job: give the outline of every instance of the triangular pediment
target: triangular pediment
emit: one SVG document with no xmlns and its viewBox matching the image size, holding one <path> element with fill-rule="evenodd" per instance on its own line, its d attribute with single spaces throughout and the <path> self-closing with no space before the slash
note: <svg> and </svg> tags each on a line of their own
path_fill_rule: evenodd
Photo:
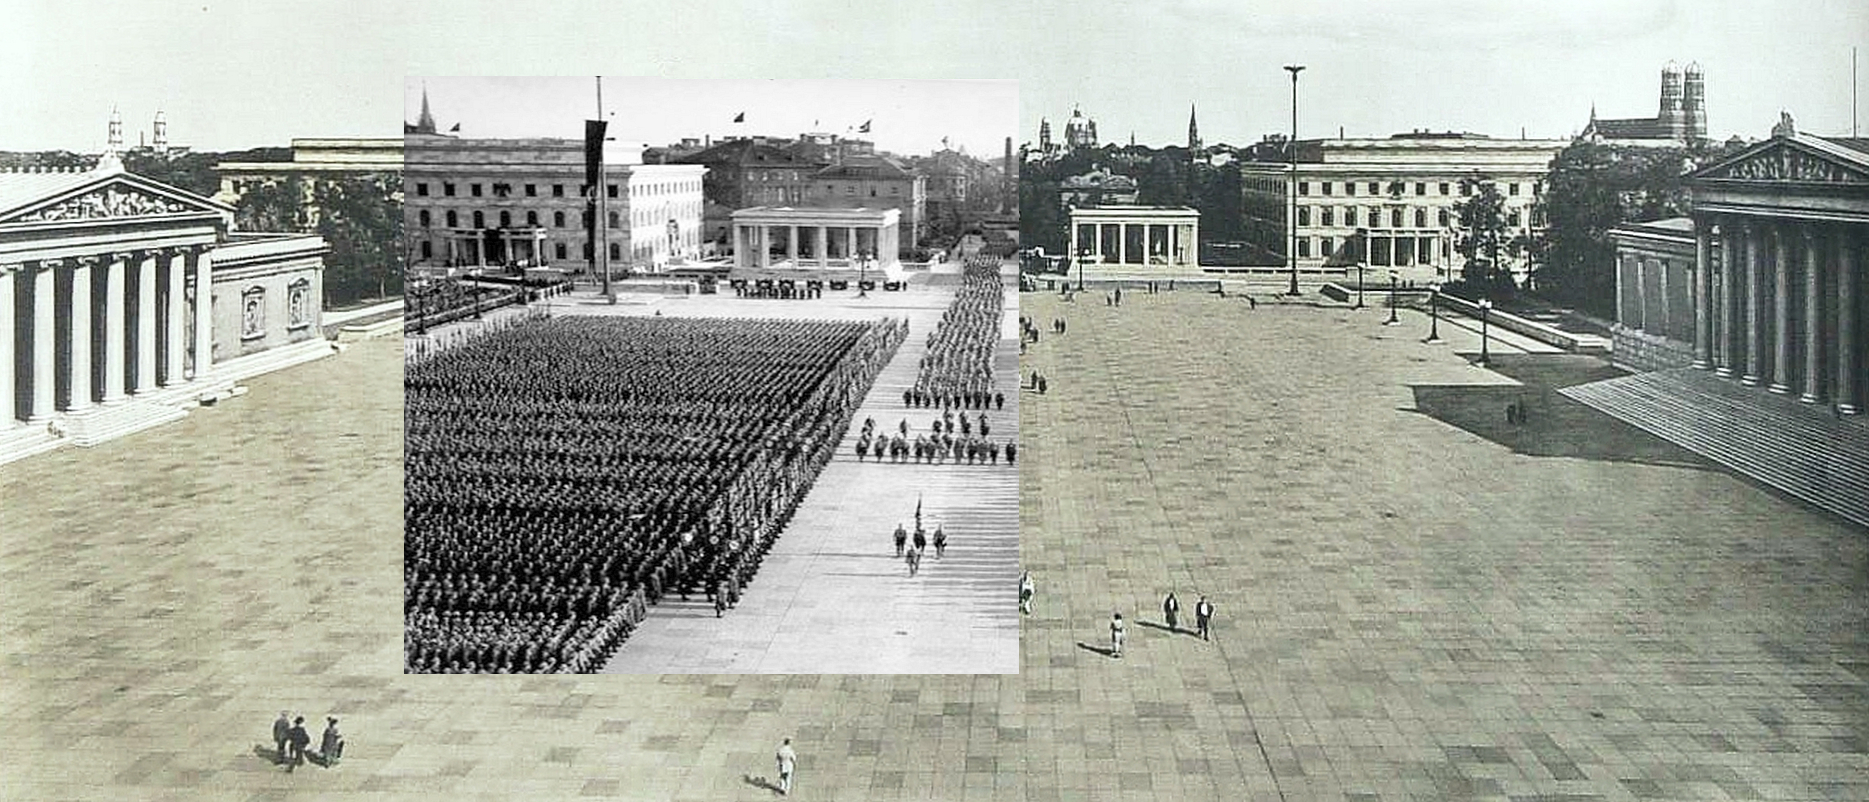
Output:
<svg viewBox="0 0 1869 802">
<path fill-rule="evenodd" d="M 1869 158 L 1857 151 L 1809 135 L 1795 135 L 1767 140 L 1724 160 L 1696 171 L 1691 178 L 1698 179 L 1764 183 L 1869 185 Z"/>
<path fill-rule="evenodd" d="M 150 179 L 123 172 L 72 174 L 70 180 L 53 182 L 31 180 L 47 177 L 43 174 L 0 174 L 0 185 L 12 180 L 22 192 L 11 193 L 0 206 L 0 224 L 86 222 L 201 215 L 223 216 L 232 212 L 232 207 Z"/>
</svg>

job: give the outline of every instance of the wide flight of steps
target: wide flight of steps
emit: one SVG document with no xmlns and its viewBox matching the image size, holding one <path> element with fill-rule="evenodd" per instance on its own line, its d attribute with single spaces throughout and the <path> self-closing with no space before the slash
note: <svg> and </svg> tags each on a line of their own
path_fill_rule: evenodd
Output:
<svg viewBox="0 0 1869 802">
<path fill-rule="evenodd" d="M 1869 427 L 1860 418 L 1837 418 L 1827 406 L 1814 406 L 1716 377 L 1705 371 L 1685 368 L 1637 374 L 1560 389 L 1563 394 L 1808 503 L 1864 526 L 1869 526 Z"/>
</svg>

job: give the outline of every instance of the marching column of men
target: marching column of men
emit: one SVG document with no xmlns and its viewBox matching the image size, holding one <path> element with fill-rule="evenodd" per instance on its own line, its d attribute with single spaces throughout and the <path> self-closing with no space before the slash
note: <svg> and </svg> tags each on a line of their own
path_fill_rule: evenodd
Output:
<svg viewBox="0 0 1869 802">
<path fill-rule="evenodd" d="M 926 352 L 920 361 L 918 376 L 913 386 L 904 392 L 904 406 L 927 408 L 987 409 L 990 403 L 1003 408 L 1003 396 L 996 396 L 993 385 L 993 364 L 1004 306 L 1004 291 L 997 260 L 985 257 L 972 257 L 966 262 L 961 287 L 934 331 L 929 334 Z"/>
<path fill-rule="evenodd" d="M 597 670 L 664 594 L 700 592 L 733 601 L 812 484 L 876 375 L 907 335 L 906 323 L 565 317 L 529 321 L 408 365 L 406 374 L 405 669 L 415 672 L 573 672 Z"/>
</svg>

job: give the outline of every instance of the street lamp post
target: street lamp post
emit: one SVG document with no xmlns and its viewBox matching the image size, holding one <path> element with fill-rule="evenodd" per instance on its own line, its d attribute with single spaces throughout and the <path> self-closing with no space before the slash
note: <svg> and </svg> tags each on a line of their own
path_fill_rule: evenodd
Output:
<svg viewBox="0 0 1869 802">
<path fill-rule="evenodd" d="M 867 293 L 866 281 L 867 273 L 867 261 L 860 252 L 854 255 L 857 258 L 860 270 L 859 287 L 859 298 L 867 298 Z"/>
<path fill-rule="evenodd" d="M 1358 276 L 1357 299 L 1354 309 L 1360 309 L 1364 308 L 1364 291 L 1363 287 L 1366 264 L 1360 257 L 1357 263 Z"/>
<path fill-rule="evenodd" d="M 1490 310 L 1493 303 L 1488 299 L 1482 299 L 1477 303 L 1481 311 L 1482 329 L 1482 351 L 1477 364 L 1481 366 L 1488 366 L 1490 362 L 1489 357 L 1489 331 L 1488 327 Z"/>
<path fill-rule="evenodd" d="M 1079 292 L 1083 292 L 1085 288 L 1084 273 L 1084 264 L 1090 252 L 1088 249 L 1081 249 L 1077 259 L 1078 276 L 1079 280 L 1077 288 Z"/>
<path fill-rule="evenodd" d="M 1397 313 L 1397 291 L 1398 281 L 1397 274 L 1392 270 L 1389 275 L 1390 281 L 1390 293 L 1389 302 L 1390 316 L 1384 323 L 1385 326 L 1398 325 L 1400 322 Z"/>
<path fill-rule="evenodd" d="M 1442 341 L 1438 334 L 1438 285 L 1432 285 L 1430 289 L 1431 332 L 1424 342 L 1436 345 Z"/>
<path fill-rule="evenodd" d="M 1290 73 L 1292 84 L 1292 126 L 1291 137 L 1288 143 L 1288 152 L 1290 163 L 1290 181 L 1288 187 L 1288 223 L 1291 231 L 1289 244 L 1291 269 L 1288 295 L 1295 296 L 1299 295 L 1298 283 L 1296 205 L 1297 201 L 1297 89 L 1299 72 L 1305 69 L 1304 65 L 1286 65 L 1282 68 Z"/>
</svg>

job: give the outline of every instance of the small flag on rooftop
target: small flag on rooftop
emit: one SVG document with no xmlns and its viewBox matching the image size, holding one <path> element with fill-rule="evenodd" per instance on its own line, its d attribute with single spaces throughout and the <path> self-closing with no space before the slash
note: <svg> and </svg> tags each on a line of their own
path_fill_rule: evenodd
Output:
<svg viewBox="0 0 1869 802">
<path fill-rule="evenodd" d="M 859 133 L 869 133 L 871 130 L 871 124 L 873 120 L 866 120 L 858 129 Z"/>
<path fill-rule="evenodd" d="M 732 121 L 735 123 L 743 123 L 745 120 L 745 112 L 743 111 L 737 114 L 736 114 Z"/>
</svg>

